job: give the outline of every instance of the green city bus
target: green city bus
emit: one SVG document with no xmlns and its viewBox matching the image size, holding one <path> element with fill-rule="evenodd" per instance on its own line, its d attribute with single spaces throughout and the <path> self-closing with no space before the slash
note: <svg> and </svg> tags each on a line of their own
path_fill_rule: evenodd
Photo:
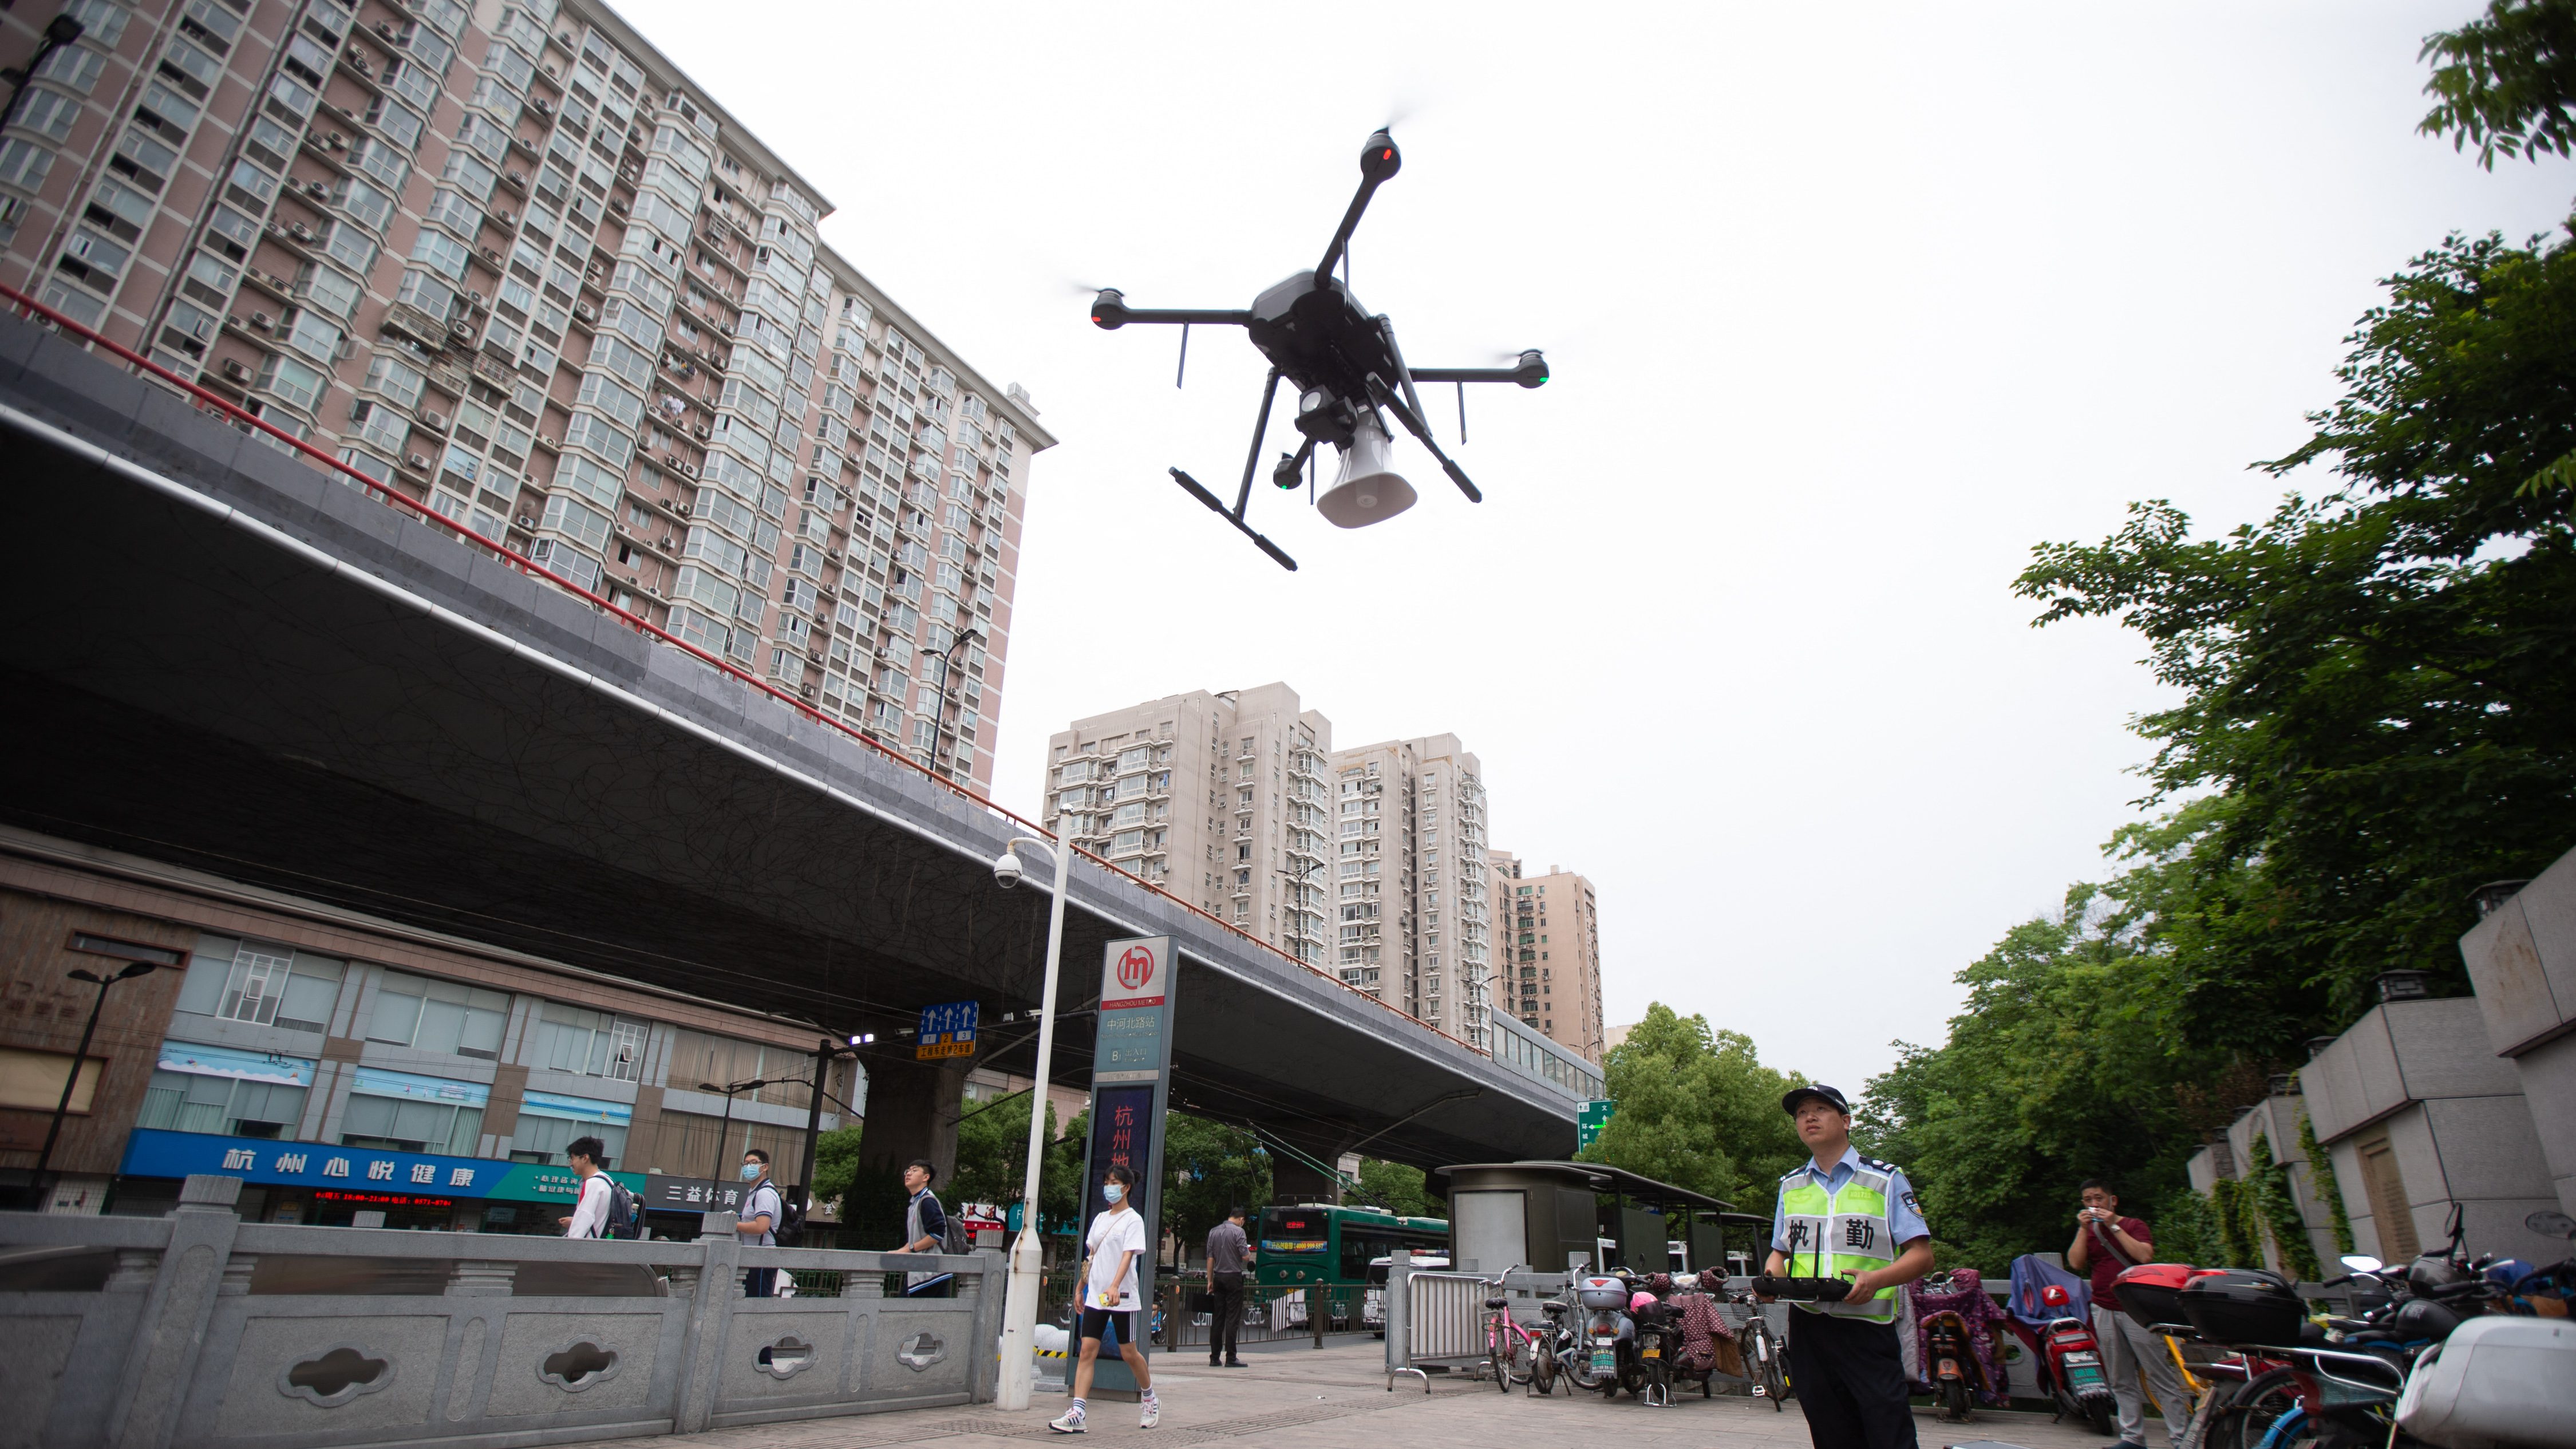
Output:
<svg viewBox="0 0 2576 1449">
<path fill-rule="evenodd" d="M 1255 1284 L 1291 1288 L 1311 1284 L 1359 1286 L 1370 1283 L 1370 1264 L 1401 1246 L 1416 1254 L 1448 1255 L 1450 1224 L 1441 1219 L 1400 1216 L 1374 1208 L 1310 1204 L 1266 1209 L 1261 1212 L 1254 1277 Z"/>
</svg>

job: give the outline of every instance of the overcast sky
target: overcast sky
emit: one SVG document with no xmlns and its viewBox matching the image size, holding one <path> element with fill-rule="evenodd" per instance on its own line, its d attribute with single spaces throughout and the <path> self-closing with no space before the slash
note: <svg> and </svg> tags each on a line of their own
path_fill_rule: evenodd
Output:
<svg viewBox="0 0 2576 1449">
<path fill-rule="evenodd" d="M 1034 813 L 1047 734 L 1077 717 L 1181 691 L 1286 680 L 1332 720 L 1339 745 L 1453 730 L 1484 762 L 1496 846 L 1588 874 L 1600 894 L 1608 1019 L 1632 1022 L 1654 1000 L 1751 1034 L 1767 1062 L 1857 1090 L 1907 1042 L 1938 1043 L 1961 995 L 1953 974 L 2075 882 L 2107 873 L 2099 849 L 2141 793 L 2130 716 L 2160 703 L 2135 637 L 2095 624 L 2036 630 L 2009 585 L 2036 542 L 2105 536 L 2133 498 L 2170 497 L 2214 530 L 2267 513 L 2280 486 L 2245 466 L 2294 447 L 2379 279 L 2454 228 L 2528 234 L 2567 214 L 2571 167 L 2514 165 L 2491 176 L 2412 128 L 2424 110 L 2419 41 L 2476 13 L 2476 4 L 1428 6 L 852 6 L 832 0 L 622 0 L 627 16 L 838 205 L 822 234 L 993 382 L 1023 382 L 1061 443 L 1033 467 L 999 741 L 1001 802 Z M 1239 334 L 1194 329 L 1186 390 L 1174 391 L 1175 333 L 1090 328 L 1082 285 L 1120 285 L 1135 306 L 1234 307 L 1317 258 L 1355 184 L 1359 144 L 1391 117 L 1405 157 L 1353 244 L 1355 292 L 1394 319 L 1415 366 L 1480 364 L 1524 345 L 1548 348 L 1554 382 L 1470 393 L 1462 462 L 1487 495 L 1470 506 L 1409 441 L 1397 456 L 1423 501 L 1396 521 L 1347 534 L 1263 484 L 1252 518 L 1303 565 L 1285 574 L 1170 483 L 1167 465 L 1229 490 L 1240 470 L 1264 365 Z M 1444 441 L 1457 437 L 1454 393 L 1425 398 Z"/>
</svg>

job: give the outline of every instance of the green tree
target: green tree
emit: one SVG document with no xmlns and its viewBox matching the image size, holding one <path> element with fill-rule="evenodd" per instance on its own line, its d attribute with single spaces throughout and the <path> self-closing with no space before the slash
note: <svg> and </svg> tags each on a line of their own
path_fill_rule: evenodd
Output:
<svg viewBox="0 0 2576 1449">
<path fill-rule="evenodd" d="M 1353 1200 L 1383 1207 L 1399 1215 L 1419 1217 L 1446 1217 L 1446 1202 L 1428 1191 L 1424 1170 L 1406 1165 L 1373 1158 L 1362 1158 L 1358 1174 L 1358 1186 Z"/>
<path fill-rule="evenodd" d="M 1234 1205 L 1256 1207 L 1270 1198 L 1272 1178 L 1269 1156 L 1251 1133 L 1210 1119 L 1175 1111 L 1167 1113 L 1164 1126 L 1162 1217 L 1164 1227 L 1175 1234 L 1185 1246 L 1198 1244 Z"/>
<path fill-rule="evenodd" d="M 2222 1181 L 2206 1200 L 2182 1187 L 2182 1160 L 2311 1035 L 2342 1030 L 2368 1003 L 2371 978 L 2399 967 L 2458 981 L 2466 895 L 2481 881 L 2533 875 L 2569 846 L 2576 807 L 2576 543 L 2561 482 L 2576 478 L 2576 246 L 2456 236 L 2411 261 L 2350 336 L 2339 399 L 2311 417 L 2308 442 L 2262 467 L 2275 477 L 2317 465 L 2327 484 L 2220 538 L 2194 538 L 2188 517 L 2161 500 L 2134 505 L 2127 526 L 2100 544 L 2042 544 L 2015 587 L 2044 607 L 2038 622 L 2110 617 L 2137 631 L 2179 702 L 2135 722 L 2154 747 L 2146 805 L 2181 808 L 2113 837 L 2127 871 L 2100 887 L 2076 887 L 2064 912 L 2019 926 L 1965 976 L 1972 998 L 1940 1048 L 1912 1048 L 1870 1091 L 1869 1125 L 1885 1153 L 1909 1164 L 1937 1227 L 1991 1267 L 2010 1253 L 2063 1245 L 2064 1192 L 2081 1175 L 2111 1176 L 2132 1200 L 2159 1204 L 2196 1251 L 2247 1265 L 2277 1216 L 2276 1183 Z M 2478 145 L 2481 158 L 2568 152 L 2576 5 L 2498 0 L 2481 21 L 2430 41 L 2437 106 L 2426 127 Z"/>
<path fill-rule="evenodd" d="M 958 1124 L 957 1168 L 941 1193 L 944 1201 L 1010 1204 L 1019 1201 L 1023 1187 L 1032 1094 L 1024 1092 L 985 1104 L 967 1104 Z M 1040 1196 L 1051 1216 L 1070 1209 L 1075 1190 L 1070 1180 L 1055 1181 L 1064 1175 L 1056 1153 L 1042 1153 Z M 1054 1143 L 1057 1136 L 1054 1107 L 1050 1103 L 1043 1126 L 1045 1143 Z"/>
<path fill-rule="evenodd" d="M 2524 481 L 2576 448 L 2576 248 L 2451 239 L 2389 282 L 2390 302 L 2363 318 L 2336 406 L 2313 416 L 2316 435 L 2270 470 L 2330 462 L 2343 488 L 2316 500 L 2291 497 L 2265 522 L 2210 541 L 2190 539 L 2188 518 L 2164 502 L 2136 505 L 2129 525 L 2100 545 L 2045 544 L 2017 588 L 2048 606 L 2040 621 L 2114 616 L 2148 639 L 2157 676 L 2185 697 L 2137 723 L 2159 749 L 2147 771 L 2156 801 L 2212 790 L 2225 799 L 2186 853 L 2201 913 L 2165 932 L 2194 1002 L 2184 1024 L 2196 1038 L 2282 1056 L 2300 1036 L 2338 1029 L 2364 1006 L 2371 977 L 2402 966 L 2456 978 L 2467 893 L 2485 880 L 2533 875 L 2567 847 L 2576 801 L 2576 546 L 2561 497 L 2525 490 Z"/>
<path fill-rule="evenodd" d="M 1807 1079 L 1761 1065 L 1752 1039 L 1738 1032 L 1712 1029 L 1703 1016 L 1683 1017 L 1657 1002 L 1605 1063 L 1606 1092 L 1616 1105 L 1611 1121 L 1579 1160 L 1600 1162 L 1762 1211 L 1768 1204 L 1773 1182 L 1807 1155 L 1779 1101 L 1784 1092 Z"/>
<path fill-rule="evenodd" d="M 2160 984 L 2167 961 L 2144 949 L 2134 908 L 2098 886 L 2074 887 L 2059 912 L 2016 926 L 1983 958 L 1958 974 L 1969 995 L 1940 1048 L 1904 1047 L 1896 1068 L 1870 1082 L 1859 1112 L 1860 1137 L 1906 1169 L 1937 1237 L 1963 1265 L 2001 1273 L 2014 1255 L 2065 1248 L 2082 1180 L 2101 1176 L 2141 1208 L 2182 1184 L 2181 1164 L 2198 1142 L 2192 1099 L 2174 1088 L 2209 1067 L 2206 1055 L 2175 1052 Z M 2150 860 L 2122 882 L 2146 913 L 2163 901 L 2153 888 L 2159 865 Z"/>
<path fill-rule="evenodd" d="M 818 1135 L 812 1196 L 817 1203 L 828 1204 L 840 1203 L 846 1199 L 859 1170 L 859 1149 L 863 1128 L 858 1122 Z"/>
<path fill-rule="evenodd" d="M 2418 127 L 2424 135 L 2450 135 L 2458 149 L 2476 143 L 2480 164 L 2491 170 L 2497 158 L 2567 156 L 2576 136 L 2576 5 L 2564 0 L 2494 0 L 2484 17 L 2454 31 L 2437 33 L 2426 40 L 2421 57 L 2440 61 L 2424 89 L 2438 102 Z"/>
</svg>

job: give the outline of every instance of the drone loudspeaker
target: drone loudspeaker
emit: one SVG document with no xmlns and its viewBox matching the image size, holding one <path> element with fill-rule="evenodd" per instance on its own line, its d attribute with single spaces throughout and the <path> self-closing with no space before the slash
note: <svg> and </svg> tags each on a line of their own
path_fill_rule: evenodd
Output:
<svg viewBox="0 0 2576 1449">
<path fill-rule="evenodd" d="M 1341 449 L 1340 474 L 1334 487 L 1317 501 L 1316 507 L 1331 524 L 1344 529 L 1360 528 L 1389 519 L 1411 507 L 1419 497 L 1411 485 L 1391 468 L 1389 436 L 1371 409 L 1360 416 L 1352 442 Z"/>
</svg>

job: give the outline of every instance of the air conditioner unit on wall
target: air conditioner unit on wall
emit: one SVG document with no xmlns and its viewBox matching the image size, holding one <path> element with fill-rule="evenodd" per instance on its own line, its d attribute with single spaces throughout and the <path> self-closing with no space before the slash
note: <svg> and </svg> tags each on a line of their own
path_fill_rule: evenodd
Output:
<svg viewBox="0 0 2576 1449">
<path fill-rule="evenodd" d="M 407 465 L 412 471 L 421 472 L 426 472 L 429 467 L 430 461 L 426 455 L 415 453 L 408 456 Z"/>
<path fill-rule="evenodd" d="M 245 382 L 250 375 L 246 366 L 238 360 L 228 358 L 221 361 L 221 370 L 224 376 L 236 382 Z"/>
</svg>

